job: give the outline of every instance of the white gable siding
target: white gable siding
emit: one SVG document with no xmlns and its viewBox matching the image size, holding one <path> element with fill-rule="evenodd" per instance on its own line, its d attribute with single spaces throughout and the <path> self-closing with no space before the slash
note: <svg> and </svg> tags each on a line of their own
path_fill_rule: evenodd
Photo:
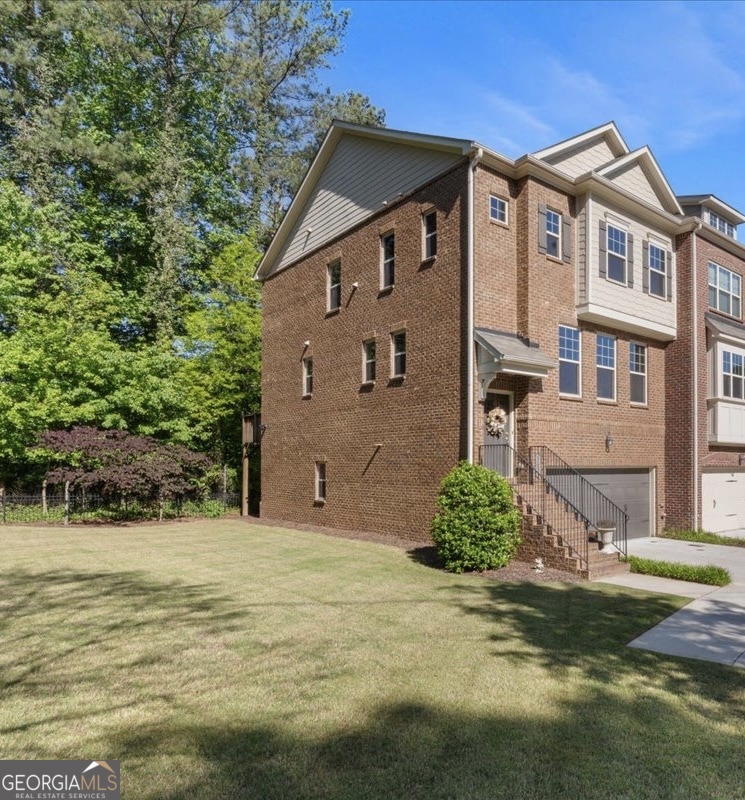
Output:
<svg viewBox="0 0 745 800">
<path fill-rule="evenodd" d="M 604 138 L 587 143 L 584 147 L 547 158 L 545 161 L 573 178 L 599 168 L 611 161 L 616 157 L 605 140 Z"/>
<path fill-rule="evenodd" d="M 663 328 L 674 332 L 676 324 L 676 281 L 677 275 L 673 244 L 669 236 L 652 228 L 647 224 L 618 210 L 593 197 L 588 204 L 586 240 L 590 243 L 586 256 L 586 290 L 579 289 L 580 305 L 583 301 L 591 304 L 595 312 L 605 318 L 604 323 L 613 328 L 614 316 L 618 318 L 618 327 L 629 330 L 629 325 L 642 329 L 650 322 L 649 335 L 653 336 Z M 601 219 L 624 228 L 633 235 L 634 287 L 623 286 L 600 276 L 599 261 L 599 225 Z M 643 292 L 643 243 L 647 239 L 671 252 L 673 278 L 672 297 L 670 301 Z"/>
<path fill-rule="evenodd" d="M 392 201 L 401 193 L 406 193 L 425 183 L 456 163 L 460 156 L 423 148 L 389 143 L 352 135 L 346 135 L 341 138 L 315 188 L 276 261 L 275 271 L 284 267 L 363 221 L 367 217 L 383 208 L 383 201 Z"/>
<path fill-rule="evenodd" d="M 618 173 L 610 173 L 606 176 L 615 184 L 641 199 L 660 209 L 664 209 L 662 204 L 654 189 L 650 183 L 641 166 L 637 163 L 632 165 Z"/>
</svg>

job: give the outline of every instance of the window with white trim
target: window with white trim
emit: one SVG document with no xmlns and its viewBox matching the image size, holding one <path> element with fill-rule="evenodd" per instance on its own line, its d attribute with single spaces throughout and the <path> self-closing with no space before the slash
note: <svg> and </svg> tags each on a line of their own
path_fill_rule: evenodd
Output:
<svg viewBox="0 0 745 800">
<path fill-rule="evenodd" d="M 313 359 L 309 357 L 303 359 L 303 396 L 310 397 L 313 392 Z"/>
<path fill-rule="evenodd" d="M 632 342 L 629 346 L 630 397 L 630 403 L 635 404 L 646 405 L 647 401 L 647 349 L 645 345 Z"/>
<path fill-rule="evenodd" d="M 507 226 L 508 222 L 508 205 L 506 200 L 494 195 L 490 195 L 489 199 L 490 217 L 492 221 L 501 223 Z"/>
<path fill-rule="evenodd" d="M 649 247 L 649 294 L 663 298 L 667 298 L 667 274 L 668 270 L 666 250 L 650 242 Z"/>
<path fill-rule="evenodd" d="M 712 211 L 707 209 L 708 222 L 710 225 L 731 238 L 736 238 L 736 229 L 734 225 L 719 215 Z"/>
<path fill-rule="evenodd" d="M 580 396 L 580 332 L 577 328 L 566 326 L 559 326 L 559 394 L 570 396 Z"/>
<path fill-rule="evenodd" d="M 567 263 L 571 263 L 571 223 L 570 218 L 555 210 L 550 209 L 544 204 L 538 204 L 538 252 L 552 258 Z"/>
<path fill-rule="evenodd" d="M 395 278 L 395 236 L 393 232 L 389 232 L 381 237 L 381 290 L 393 286 Z"/>
<path fill-rule="evenodd" d="M 597 398 L 607 400 L 615 400 L 616 394 L 616 338 L 597 333 L 596 348 L 597 382 Z"/>
<path fill-rule="evenodd" d="M 326 463 L 318 460 L 315 464 L 315 500 L 318 502 L 325 502 L 327 497 L 326 472 Z"/>
<path fill-rule="evenodd" d="M 402 331 L 391 334 L 391 377 L 396 378 L 403 377 L 406 373 L 406 331 Z"/>
<path fill-rule="evenodd" d="M 327 272 L 328 306 L 329 311 L 338 310 L 341 306 L 341 261 L 337 260 L 328 265 Z"/>
<path fill-rule="evenodd" d="M 433 259 L 437 254 L 437 218 L 435 209 L 425 213 L 422 218 L 423 222 L 423 256 L 424 260 Z"/>
<path fill-rule="evenodd" d="M 722 354 L 722 392 L 724 397 L 742 400 L 744 398 L 743 391 L 743 371 L 744 359 L 742 354 L 732 352 L 724 350 Z"/>
<path fill-rule="evenodd" d="M 713 262 L 708 263 L 708 301 L 711 308 L 739 319 L 741 314 L 741 276 L 726 268 Z"/>
<path fill-rule="evenodd" d="M 373 339 L 363 342 L 363 382 L 367 384 L 376 382 L 376 341 Z"/>
<path fill-rule="evenodd" d="M 562 251 L 561 246 L 562 215 L 547 208 L 546 213 L 546 254 L 559 259 Z"/>
<path fill-rule="evenodd" d="M 621 283 L 627 284 L 627 232 L 609 223 L 607 225 L 607 275 L 608 279 Z"/>
</svg>

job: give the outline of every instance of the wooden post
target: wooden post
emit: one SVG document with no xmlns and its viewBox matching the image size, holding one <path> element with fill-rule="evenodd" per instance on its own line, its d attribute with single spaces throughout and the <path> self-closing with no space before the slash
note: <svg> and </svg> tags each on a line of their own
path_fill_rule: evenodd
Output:
<svg viewBox="0 0 745 800">
<path fill-rule="evenodd" d="M 242 492 L 241 515 L 245 517 L 249 515 L 249 446 L 253 439 L 253 429 L 250 416 L 243 414 L 242 425 Z"/>
</svg>

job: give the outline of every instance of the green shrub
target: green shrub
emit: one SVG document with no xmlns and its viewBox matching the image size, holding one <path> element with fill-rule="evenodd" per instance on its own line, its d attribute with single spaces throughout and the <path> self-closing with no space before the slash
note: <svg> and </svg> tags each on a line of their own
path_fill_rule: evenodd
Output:
<svg viewBox="0 0 745 800">
<path fill-rule="evenodd" d="M 662 537 L 678 540 L 720 545 L 741 547 L 745 547 L 745 538 L 730 537 L 717 535 L 703 530 L 677 529 L 667 529 L 662 533 Z"/>
<path fill-rule="evenodd" d="M 731 576 L 726 569 L 712 565 L 697 566 L 642 558 L 630 555 L 627 560 L 630 565 L 631 572 L 716 586 L 725 586 L 731 582 Z"/>
<path fill-rule="evenodd" d="M 513 505 L 511 488 L 507 481 L 495 472 L 480 466 L 462 462 L 442 480 L 437 500 L 439 511 L 432 522 L 431 531 L 439 555 L 448 571 L 460 573 L 466 570 L 485 570 L 503 567 L 513 558 L 520 540 L 519 526 L 520 515 Z"/>
</svg>

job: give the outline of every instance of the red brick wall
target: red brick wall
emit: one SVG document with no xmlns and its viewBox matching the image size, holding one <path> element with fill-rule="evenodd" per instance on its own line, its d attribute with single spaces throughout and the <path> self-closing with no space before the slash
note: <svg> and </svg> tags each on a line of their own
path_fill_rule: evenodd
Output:
<svg viewBox="0 0 745 800">
<path fill-rule="evenodd" d="M 698 329 L 698 360 L 699 422 L 706 428 L 706 359 L 705 336 L 702 315 L 705 311 L 707 286 L 705 271 L 699 277 L 697 288 L 699 296 L 699 311 L 694 311 L 692 292 L 692 255 L 693 233 L 678 235 L 676 243 L 677 295 L 677 339 L 669 344 L 666 353 L 667 378 L 666 393 L 668 412 L 666 422 L 667 517 L 666 524 L 670 527 L 696 527 L 699 521 L 694 518 L 693 432 L 693 331 L 694 319 Z M 699 452 L 702 445 L 700 438 L 701 425 L 699 425 Z M 695 484 L 700 497 L 700 481 Z"/>
<path fill-rule="evenodd" d="M 462 165 L 302 261 L 267 280 L 263 291 L 264 321 L 262 421 L 267 427 L 262 443 L 262 516 L 341 528 L 378 531 L 427 541 L 439 482 L 465 452 L 461 426 L 465 353 L 462 338 L 465 314 L 462 310 L 466 249 L 464 210 L 467 200 L 467 167 Z M 395 231 L 395 288 L 380 292 L 380 234 Z M 342 271 L 342 307 L 337 313 L 326 314 L 326 264 L 341 257 Z M 407 371 L 404 380 L 390 380 L 390 333 L 405 328 L 407 336 Z M 432 263 L 422 264 L 422 211 L 437 208 L 438 254 Z M 377 378 L 374 387 L 362 387 L 362 342 L 370 337 L 377 341 Z M 327 463 L 327 503 L 315 503 L 314 469 L 316 460 Z M 314 390 L 312 398 L 301 399 L 302 358 L 310 356 L 314 359 Z"/>
<path fill-rule="evenodd" d="M 692 288 L 693 232 L 677 236 L 678 288 L 678 338 L 669 348 L 667 352 L 669 381 L 667 387 L 669 410 L 667 425 L 669 488 L 670 497 L 668 523 L 672 527 L 699 527 L 702 522 L 701 474 L 711 468 L 728 467 L 737 472 L 743 471 L 739 464 L 739 455 L 743 448 L 709 444 L 708 437 L 707 398 L 709 394 L 708 360 L 707 353 L 708 342 L 704 315 L 710 311 L 708 304 L 708 263 L 712 260 L 745 277 L 745 260 L 737 257 L 699 235 L 696 236 L 696 305 L 694 309 Z M 697 334 L 696 351 L 698 360 L 696 382 L 698 397 L 696 408 L 698 413 L 695 440 L 698 453 L 698 468 L 694 477 L 693 448 L 693 371 L 694 325 Z M 698 497 L 698 514 L 694 506 L 694 490 Z"/>
<path fill-rule="evenodd" d="M 476 303 L 476 326 L 511 331 L 508 321 L 517 320 L 516 330 L 538 344 L 543 352 L 558 361 L 558 326 L 562 324 L 581 328 L 581 399 L 559 399 L 558 368 L 543 379 L 501 375 L 495 387 L 515 392 L 516 448 L 523 454 L 531 445 L 547 445 L 574 467 L 655 468 L 656 525 L 664 524 L 665 500 L 665 347 L 664 343 L 576 321 L 577 292 L 577 224 L 575 199 L 530 177 L 508 187 L 512 197 L 509 236 L 489 221 L 486 200 L 476 202 L 476 241 L 486 242 L 476 249 L 475 281 Z M 572 260 L 569 264 L 538 252 L 538 207 L 542 203 L 572 219 Z M 616 337 L 616 402 L 609 403 L 596 399 L 596 332 L 606 333 Z M 647 346 L 647 407 L 630 405 L 629 344 L 632 340 Z M 485 197 L 498 178 L 485 170 L 478 170 L 476 198 Z M 483 443 L 483 405 L 476 402 L 474 420 L 475 445 Z M 609 432 L 615 440 L 610 452 L 606 452 L 605 439 Z M 589 269 L 597 269 L 596 260 L 590 255 Z M 517 263 L 510 263 L 513 252 Z"/>
</svg>

